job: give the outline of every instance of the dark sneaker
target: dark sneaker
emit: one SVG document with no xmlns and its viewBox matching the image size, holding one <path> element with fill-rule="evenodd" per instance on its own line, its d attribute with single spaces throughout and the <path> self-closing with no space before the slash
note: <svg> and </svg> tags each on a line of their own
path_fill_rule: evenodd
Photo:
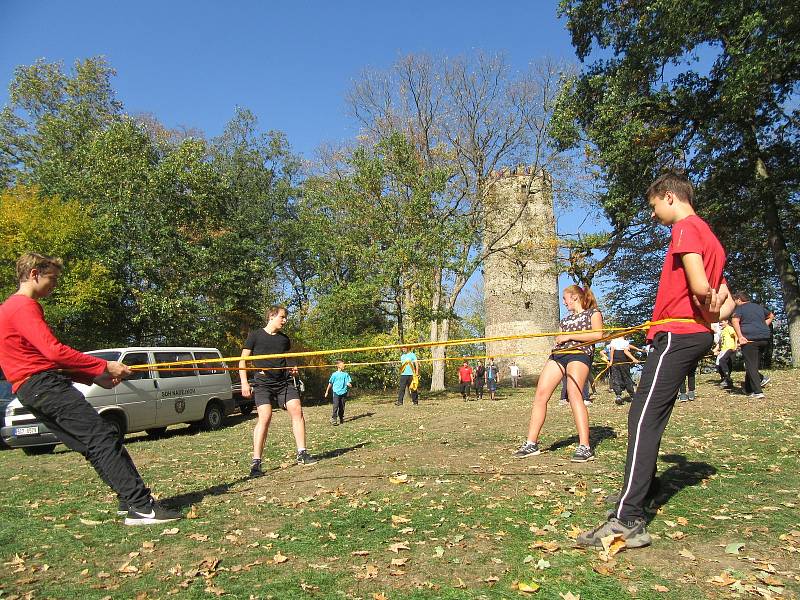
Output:
<svg viewBox="0 0 800 600">
<path fill-rule="evenodd" d="M 619 406 L 623 405 L 624 403 L 624 402 L 621 396 L 617 396 L 615 399 L 615 404 Z"/>
<path fill-rule="evenodd" d="M 261 460 L 253 460 L 250 471 L 249 475 L 251 478 L 260 477 L 264 474 L 261 467 Z"/>
<path fill-rule="evenodd" d="M 765 377 L 761 379 L 761 386 L 762 388 L 769 384 L 771 382 L 771 378 L 769 377 Z"/>
<path fill-rule="evenodd" d="M 340 425 L 344 424 L 345 420 L 344 418 L 341 418 L 339 422 Z"/>
<path fill-rule="evenodd" d="M 297 463 L 301 465 L 309 465 L 316 464 L 318 461 L 309 455 L 307 451 L 303 450 L 297 454 Z"/>
<path fill-rule="evenodd" d="M 595 459 L 595 455 L 590 446 L 586 445 L 579 445 L 576 449 L 571 459 L 571 462 L 579 463 L 580 462 L 587 462 Z"/>
<path fill-rule="evenodd" d="M 576 539 L 576 543 L 581 546 L 603 547 L 601 539 L 610 536 L 621 535 L 627 548 L 637 548 L 650 545 L 652 540 L 645 527 L 645 521 L 642 519 L 635 520 L 630 526 L 614 517 L 612 517 L 592 530 L 581 532 Z"/>
<path fill-rule="evenodd" d="M 152 502 L 147 508 L 130 508 L 125 519 L 124 524 L 130 526 L 157 524 L 165 523 L 178 520 L 183 518 L 182 514 L 178 511 L 167 508 L 162 506 L 156 502 Z"/>
<path fill-rule="evenodd" d="M 525 458 L 531 456 L 539 455 L 541 451 L 538 443 L 526 441 L 520 448 L 520 449 L 512 455 L 516 458 Z"/>
<path fill-rule="evenodd" d="M 333 426 L 337 426 L 339 424 L 337 420 L 336 419 L 332 419 L 331 418 L 330 423 Z"/>
<path fill-rule="evenodd" d="M 123 500 L 120 499 L 119 501 L 117 513 L 118 516 L 125 516 L 127 515 L 129 511 L 129 507 L 128 503 Z"/>
<path fill-rule="evenodd" d="M 688 402 L 689 401 L 694 401 L 696 397 L 695 391 L 689 391 L 687 395 Z"/>
<path fill-rule="evenodd" d="M 678 399 L 679 402 L 687 402 L 690 400 L 689 399 L 688 395 L 681 393 L 683 394 L 679 394 Z"/>
</svg>

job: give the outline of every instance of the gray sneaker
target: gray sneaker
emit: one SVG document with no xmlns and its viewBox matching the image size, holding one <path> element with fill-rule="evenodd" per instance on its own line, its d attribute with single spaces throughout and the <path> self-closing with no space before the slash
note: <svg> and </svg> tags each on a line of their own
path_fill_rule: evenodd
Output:
<svg viewBox="0 0 800 600">
<path fill-rule="evenodd" d="M 312 465 L 317 463 L 318 461 L 311 456 L 306 450 L 297 453 L 297 463 L 301 465 Z"/>
<path fill-rule="evenodd" d="M 771 378 L 767 376 L 761 379 L 761 386 L 762 388 L 769 384 L 771 382 Z"/>
<path fill-rule="evenodd" d="M 538 443 L 526 441 L 513 456 L 516 458 L 525 458 L 531 456 L 539 455 L 542 452 L 538 444 Z"/>
<path fill-rule="evenodd" d="M 581 546 L 585 546 L 602 547 L 602 538 L 615 535 L 621 535 L 627 548 L 637 548 L 650 545 L 652 540 L 645 527 L 645 521 L 642 519 L 636 519 L 630 527 L 616 518 L 612 517 L 605 522 L 593 529 L 588 531 L 581 532 L 576 539 L 576 543 Z"/>
<path fill-rule="evenodd" d="M 595 455 L 590 446 L 586 445 L 579 445 L 576 449 L 571 459 L 571 462 L 579 463 L 586 462 L 590 461 L 595 459 Z"/>
<path fill-rule="evenodd" d="M 683 394 L 679 394 L 678 399 L 679 402 L 687 402 L 689 401 L 689 397 L 685 394 L 681 393 Z"/>
<path fill-rule="evenodd" d="M 688 400 L 690 401 L 694 401 L 696 397 L 695 391 L 689 391 L 687 395 Z"/>
</svg>

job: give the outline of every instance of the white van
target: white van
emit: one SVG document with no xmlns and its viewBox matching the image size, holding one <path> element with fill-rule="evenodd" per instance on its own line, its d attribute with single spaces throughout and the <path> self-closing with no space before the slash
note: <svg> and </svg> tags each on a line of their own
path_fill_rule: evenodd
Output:
<svg viewBox="0 0 800 600">
<path fill-rule="evenodd" d="M 103 418 L 116 427 L 120 435 L 141 431 L 145 431 L 152 436 L 159 436 L 172 424 L 187 423 L 195 427 L 215 430 L 221 428 L 227 415 L 231 414 L 235 408 L 230 377 L 222 361 L 201 364 L 199 369 L 191 366 L 177 370 L 135 370 L 133 375 L 110 390 L 96 385 L 74 384 Z M 28 454 L 41 454 L 51 452 L 60 440 L 15 398 L 6 408 L 5 419 L 0 435 L 9 446 L 22 449 Z M 169 347 L 129 347 L 93 351 L 86 353 L 107 360 L 116 360 L 128 365 L 148 364 L 194 360 L 218 359 L 222 356 L 217 348 Z"/>
</svg>

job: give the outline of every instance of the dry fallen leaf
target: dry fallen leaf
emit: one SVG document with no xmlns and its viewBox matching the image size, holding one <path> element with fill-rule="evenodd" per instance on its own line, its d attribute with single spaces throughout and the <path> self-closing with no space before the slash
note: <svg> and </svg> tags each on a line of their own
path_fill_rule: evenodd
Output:
<svg viewBox="0 0 800 600">
<path fill-rule="evenodd" d="M 193 505 L 192 505 L 186 516 L 187 519 L 197 519 L 198 517 L 199 516 L 195 506 Z"/>
<path fill-rule="evenodd" d="M 370 551 L 360 550 L 359 551 L 355 551 L 351 552 L 352 557 L 353 556 L 366 556 L 370 554 Z"/>
<path fill-rule="evenodd" d="M 696 557 L 688 550 L 684 548 L 684 549 L 680 550 L 679 555 L 690 560 L 696 560 Z"/>
<path fill-rule="evenodd" d="M 409 550 L 410 548 L 405 543 L 399 542 L 393 544 L 389 546 L 389 550 L 393 552 L 394 553 L 398 553 L 400 549 L 401 550 Z"/>
<path fill-rule="evenodd" d="M 662 585 L 657 584 L 653 586 L 654 591 L 665 593 L 671 591 L 666 587 Z"/>
<path fill-rule="evenodd" d="M 610 557 L 615 555 L 626 547 L 625 540 L 621 534 L 612 534 L 601 538 L 601 542 L 603 546 L 603 550 L 606 556 Z"/>
<path fill-rule="evenodd" d="M 175 535 L 179 532 L 179 528 L 175 527 L 173 528 L 169 528 L 162 531 L 162 535 Z"/>
<path fill-rule="evenodd" d="M 101 521 L 100 521 L 81 518 L 78 520 L 83 524 L 89 526 L 93 526 L 101 524 Z"/>
<path fill-rule="evenodd" d="M 283 563 L 288 561 L 288 557 L 282 555 L 280 551 L 278 551 L 273 557 L 273 563 L 278 564 Z"/>
<path fill-rule="evenodd" d="M 407 558 L 398 558 L 396 559 L 392 559 L 391 561 L 391 565 L 394 566 L 403 566 L 407 563 L 409 559 Z"/>
<path fill-rule="evenodd" d="M 723 571 L 720 575 L 712 577 L 711 579 L 707 580 L 710 583 L 717 586 L 728 586 L 737 582 L 737 580 L 730 575 L 727 571 Z"/>
<path fill-rule="evenodd" d="M 533 593 L 539 590 L 540 586 L 538 583 L 534 582 L 527 583 L 523 582 L 518 582 L 515 587 L 519 592 L 526 593 Z"/>
<path fill-rule="evenodd" d="M 572 594 L 572 592 L 567 592 L 566 594 L 562 593 L 559 593 L 559 596 L 564 600 L 580 600 L 580 594 L 576 595 Z"/>
</svg>

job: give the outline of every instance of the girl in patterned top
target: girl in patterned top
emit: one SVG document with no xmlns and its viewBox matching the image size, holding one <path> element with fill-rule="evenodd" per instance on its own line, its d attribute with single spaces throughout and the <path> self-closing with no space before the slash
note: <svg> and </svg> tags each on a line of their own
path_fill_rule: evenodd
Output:
<svg viewBox="0 0 800 600">
<path fill-rule="evenodd" d="M 546 417 L 548 400 L 564 376 L 567 381 L 567 392 L 579 439 L 579 443 L 571 462 L 585 462 L 594 459 L 594 454 L 590 446 L 589 435 L 588 412 L 583 402 L 582 391 L 589 374 L 594 348 L 593 343 L 602 337 L 603 320 L 594 295 L 590 289 L 572 285 L 563 290 L 563 301 L 570 314 L 560 321 L 560 335 L 556 336 L 553 351 L 542 370 L 536 387 L 527 440 L 513 456 L 520 458 L 537 455 L 541 453 L 538 438 Z M 592 332 L 575 333 L 586 330 L 596 330 Z"/>
</svg>

